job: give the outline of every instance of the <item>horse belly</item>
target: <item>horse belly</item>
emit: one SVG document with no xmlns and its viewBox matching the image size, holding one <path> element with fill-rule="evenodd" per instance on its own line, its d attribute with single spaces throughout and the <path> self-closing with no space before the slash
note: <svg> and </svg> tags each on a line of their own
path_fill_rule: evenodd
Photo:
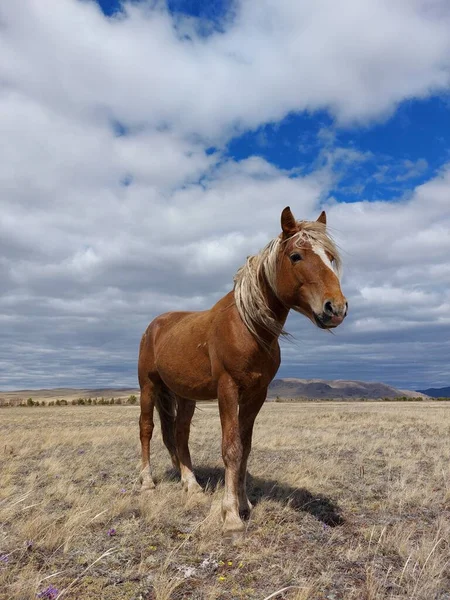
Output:
<svg viewBox="0 0 450 600">
<path fill-rule="evenodd" d="M 206 343 L 193 339 L 182 341 L 182 336 L 177 336 L 172 343 L 165 343 L 161 351 L 157 353 L 156 362 L 157 371 L 163 381 L 171 391 L 184 398 L 195 400 L 208 400 L 217 398 L 217 384 L 213 379 L 211 372 L 211 367 Z"/>
</svg>

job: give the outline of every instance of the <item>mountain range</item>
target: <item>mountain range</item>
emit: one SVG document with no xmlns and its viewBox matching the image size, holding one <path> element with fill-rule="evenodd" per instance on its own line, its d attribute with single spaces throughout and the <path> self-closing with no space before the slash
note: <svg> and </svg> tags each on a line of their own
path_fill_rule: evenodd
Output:
<svg viewBox="0 0 450 600">
<path fill-rule="evenodd" d="M 269 400 L 273 400 L 278 397 L 285 399 L 302 399 L 321 400 L 325 399 L 348 400 L 393 398 L 404 397 L 408 398 L 421 397 L 425 399 L 440 397 L 450 397 L 450 387 L 433 388 L 417 391 L 399 389 L 383 383 L 373 383 L 349 380 L 331 380 L 287 378 L 280 378 L 272 381 L 268 393 Z M 55 388 L 53 389 L 27 390 L 4 392 L 0 392 L 0 406 L 7 404 L 17 404 L 25 402 L 30 397 L 46 404 L 57 399 L 65 399 L 69 402 L 78 398 L 109 398 L 121 399 L 124 403 L 130 395 L 136 395 L 139 399 L 139 390 L 135 388 L 93 389 Z"/>
<path fill-rule="evenodd" d="M 441 397 L 449 398 L 450 396 L 450 386 L 446 386 L 448 387 L 436 388 L 431 388 L 424 390 L 420 390 L 420 392 L 427 395 L 428 396 L 436 398 Z"/>
<path fill-rule="evenodd" d="M 426 393 L 407 390 L 401 390 L 382 383 L 373 383 L 358 381 L 340 380 L 303 379 L 291 378 L 274 379 L 269 387 L 268 397 L 273 398 L 277 397 L 284 398 L 327 399 L 372 399 L 405 397 L 409 398 L 416 397 L 428 397 Z"/>
</svg>

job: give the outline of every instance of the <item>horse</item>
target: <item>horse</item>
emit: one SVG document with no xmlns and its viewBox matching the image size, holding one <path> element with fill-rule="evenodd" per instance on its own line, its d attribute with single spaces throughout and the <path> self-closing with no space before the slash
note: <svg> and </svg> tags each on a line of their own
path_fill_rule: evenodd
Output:
<svg viewBox="0 0 450 600">
<path fill-rule="evenodd" d="M 255 419 L 266 398 L 268 387 L 280 365 L 279 337 L 286 334 L 284 327 L 289 311 L 293 310 L 307 317 L 320 329 L 329 330 L 341 324 L 348 313 L 348 303 L 340 288 L 341 259 L 335 244 L 326 229 L 326 215 L 324 210 L 316 221 L 297 221 L 288 206 L 281 213 L 281 234 L 270 242 L 256 255 L 250 256 L 234 277 L 234 288 L 208 310 L 193 312 L 169 312 L 156 317 L 147 328 L 141 339 L 138 363 L 138 376 L 140 387 L 140 432 L 142 467 L 140 477 L 142 492 L 155 488 L 150 467 L 150 443 L 154 427 L 153 415 L 155 405 L 159 414 L 163 439 L 176 469 L 180 471 L 182 487 L 190 495 L 203 491 L 194 475 L 188 443 L 191 422 L 197 401 L 218 399 L 222 436 L 222 456 L 225 467 L 225 484 L 221 509 L 224 537 L 240 537 L 245 529 L 243 519 L 248 518 L 252 507 L 246 492 L 247 463 L 251 448 L 252 433 Z"/>
</svg>

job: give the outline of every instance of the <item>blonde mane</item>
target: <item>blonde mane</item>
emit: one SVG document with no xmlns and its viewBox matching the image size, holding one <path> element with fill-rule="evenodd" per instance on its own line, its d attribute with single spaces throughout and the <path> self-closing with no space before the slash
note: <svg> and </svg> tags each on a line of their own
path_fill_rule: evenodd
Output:
<svg viewBox="0 0 450 600">
<path fill-rule="evenodd" d="M 339 252 L 333 240 L 326 232 L 326 227 L 323 223 L 316 221 L 299 221 L 300 231 L 284 241 L 281 236 L 272 240 L 256 255 L 248 257 L 246 262 L 237 272 L 234 278 L 234 291 L 236 306 L 243 321 L 249 330 L 260 344 L 265 345 L 257 330 L 258 326 L 275 335 L 287 335 L 281 324 L 275 319 L 271 310 L 268 306 L 264 294 L 264 280 L 277 297 L 277 274 L 278 260 L 284 244 L 289 241 L 294 247 L 301 248 L 307 243 L 317 245 L 334 257 L 333 267 L 338 277 L 341 277 L 342 264 Z"/>
</svg>

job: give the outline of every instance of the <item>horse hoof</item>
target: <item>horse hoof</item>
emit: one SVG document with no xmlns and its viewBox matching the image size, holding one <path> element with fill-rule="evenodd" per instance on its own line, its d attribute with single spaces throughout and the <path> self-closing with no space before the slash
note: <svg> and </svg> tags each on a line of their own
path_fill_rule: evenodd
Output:
<svg viewBox="0 0 450 600">
<path fill-rule="evenodd" d="M 242 520 L 235 515 L 231 515 L 228 513 L 225 517 L 222 532 L 224 541 L 231 544 L 235 545 L 243 540 L 246 527 Z"/>
<path fill-rule="evenodd" d="M 247 497 L 242 503 L 240 508 L 239 509 L 239 513 L 240 517 L 244 520 L 248 520 L 250 517 L 251 512 L 253 508 L 253 506 L 251 502 L 250 502 Z"/>
<path fill-rule="evenodd" d="M 146 481 L 142 481 L 140 491 L 143 493 L 154 490 L 156 486 L 155 487 L 155 483 L 151 480 L 144 480 Z"/>
<path fill-rule="evenodd" d="M 227 530 L 223 531 L 223 535 L 222 539 L 224 544 L 229 545 L 235 546 L 239 545 L 243 542 L 245 537 L 244 530 Z"/>
<path fill-rule="evenodd" d="M 249 508 L 241 510 L 239 512 L 240 517 L 245 521 L 250 519 L 251 509 Z"/>
<path fill-rule="evenodd" d="M 204 489 L 196 482 L 188 486 L 188 494 L 189 496 L 200 495 L 198 494 L 203 495 Z"/>
<path fill-rule="evenodd" d="M 187 493 L 189 497 L 198 494 L 203 494 L 203 488 L 199 485 L 197 481 L 192 481 L 186 482 L 182 482 L 182 490 Z"/>
</svg>

